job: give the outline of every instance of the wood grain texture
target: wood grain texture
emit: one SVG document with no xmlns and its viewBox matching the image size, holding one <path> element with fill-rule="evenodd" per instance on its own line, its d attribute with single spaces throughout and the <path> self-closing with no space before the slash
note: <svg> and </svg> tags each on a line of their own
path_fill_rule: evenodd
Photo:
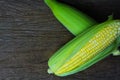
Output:
<svg viewBox="0 0 120 80">
<path fill-rule="evenodd" d="M 45 4 L 43 0 L 0 0 L 0 80 L 119 80 L 120 78 L 120 57 L 116 57 L 110 56 L 107 58 L 101 61 L 90 68 L 82 72 L 66 77 L 62 78 L 54 76 L 55 75 L 50 75 L 46 72 L 48 67 L 47 62 L 49 58 L 53 53 L 67 42 L 73 38 L 74 36 L 67 31 L 59 22 L 55 19 L 50 10 Z"/>
</svg>

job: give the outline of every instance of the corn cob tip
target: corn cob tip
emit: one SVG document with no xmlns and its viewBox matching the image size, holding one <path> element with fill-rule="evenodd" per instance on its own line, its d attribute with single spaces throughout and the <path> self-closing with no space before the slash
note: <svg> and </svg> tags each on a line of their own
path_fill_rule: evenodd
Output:
<svg viewBox="0 0 120 80">
<path fill-rule="evenodd" d="M 120 55 L 120 51 L 119 50 L 115 50 L 114 52 L 113 50 L 113 56 L 119 56 Z"/>
<path fill-rule="evenodd" d="M 53 74 L 53 71 L 49 68 L 47 71 L 49 74 Z"/>
</svg>

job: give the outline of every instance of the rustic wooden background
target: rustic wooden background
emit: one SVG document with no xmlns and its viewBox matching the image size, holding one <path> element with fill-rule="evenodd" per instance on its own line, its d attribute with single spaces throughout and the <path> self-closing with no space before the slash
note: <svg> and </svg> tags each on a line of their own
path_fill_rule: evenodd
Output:
<svg viewBox="0 0 120 80">
<path fill-rule="evenodd" d="M 74 36 L 67 31 L 56 19 L 52 14 L 50 10 L 46 5 L 43 0 L 0 0 L 0 80 L 120 80 L 120 57 L 113 57 L 112 55 L 99 62 L 93 66 L 86 70 L 70 76 L 61 78 L 53 75 L 49 75 L 47 72 L 47 68 L 48 68 L 47 62 L 49 58 L 53 53 L 67 42 L 73 38 Z M 72 5 L 75 5 L 75 1 L 74 4 Z M 68 0 L 66 0 L 67 3 Z M 95 18 L 98 19 L 100 18 Z"/>
</svg>

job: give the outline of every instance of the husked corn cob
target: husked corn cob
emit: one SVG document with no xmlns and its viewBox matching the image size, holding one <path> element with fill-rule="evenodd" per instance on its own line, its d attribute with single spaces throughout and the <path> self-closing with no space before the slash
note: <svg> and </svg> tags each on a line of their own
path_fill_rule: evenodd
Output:
<svg viewBox="0 0 120 80">
<path fill-rule="evenodd" d="M 107 21 L 98 25 L 92 27 L 87 30 L 82 34 L 79 35 L 69 42 L 59 50 L 49 59 L 48 64 L 49 66 L 48 73 L 53 73 L 58 76 L 65 76 L 76 73 L 77 72 L 81 71 L 89 67 L 100 60 L 104 58 L 116 50 L 120 43 L 120 20 L 110 20 L 108 21 Z"/>
<path fill-rule="evenodd" d="M 97 22 L 88 16 L 84 14 L 76 9 L 66 4 L 61 3 L 56 0 L 45 0 L 45 2 L 49 7 L 52 11 L 55 17 L 68 29 L 71 33 L 75 35 L 75 36 L 79 34 L 89 27 L 90 27 L 95 24 L 97 23 Z"/>
</svg>

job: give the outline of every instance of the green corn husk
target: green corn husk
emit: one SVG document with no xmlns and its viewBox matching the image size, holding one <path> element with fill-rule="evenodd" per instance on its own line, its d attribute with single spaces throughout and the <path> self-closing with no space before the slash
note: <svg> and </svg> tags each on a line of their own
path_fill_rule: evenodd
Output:
<svg viewBox="0 0 120 80">
<path fill-rule="evenodd" d="M 97 23 L 97 22 L 88 16 L 84 14 L 78 10 L 66 4 L 61 3 L 55 0 L 45 0 L 45 2 L 49 7 L 52 11 L 55 17 L 69 30 L 72 34 L 76 36 L 77 35 L 79 34 L 89 27 L 90 27 L 95 24 Z"/>
<path fill-rule="evenodd" d="M 65 76 L 73 74 L 86 69 L 87 68 L 91 66 L 102 59 L 106 57 L 112 53 L 117 53 L 117 55 L 120 54 L 117 49 L 117 48 L 120 44 L 120 20 L 109 20 L 107 21 L 102 23 L 98 25 L 96 25 L 86 30 L 83 34 L 79 34 L 79 35 L 69 42 L 55 53 L 49 60 L 48 62 L 49 70 L 48 68 L 48 73 L 53 73 L 58 76 Z"/>
</svg>

